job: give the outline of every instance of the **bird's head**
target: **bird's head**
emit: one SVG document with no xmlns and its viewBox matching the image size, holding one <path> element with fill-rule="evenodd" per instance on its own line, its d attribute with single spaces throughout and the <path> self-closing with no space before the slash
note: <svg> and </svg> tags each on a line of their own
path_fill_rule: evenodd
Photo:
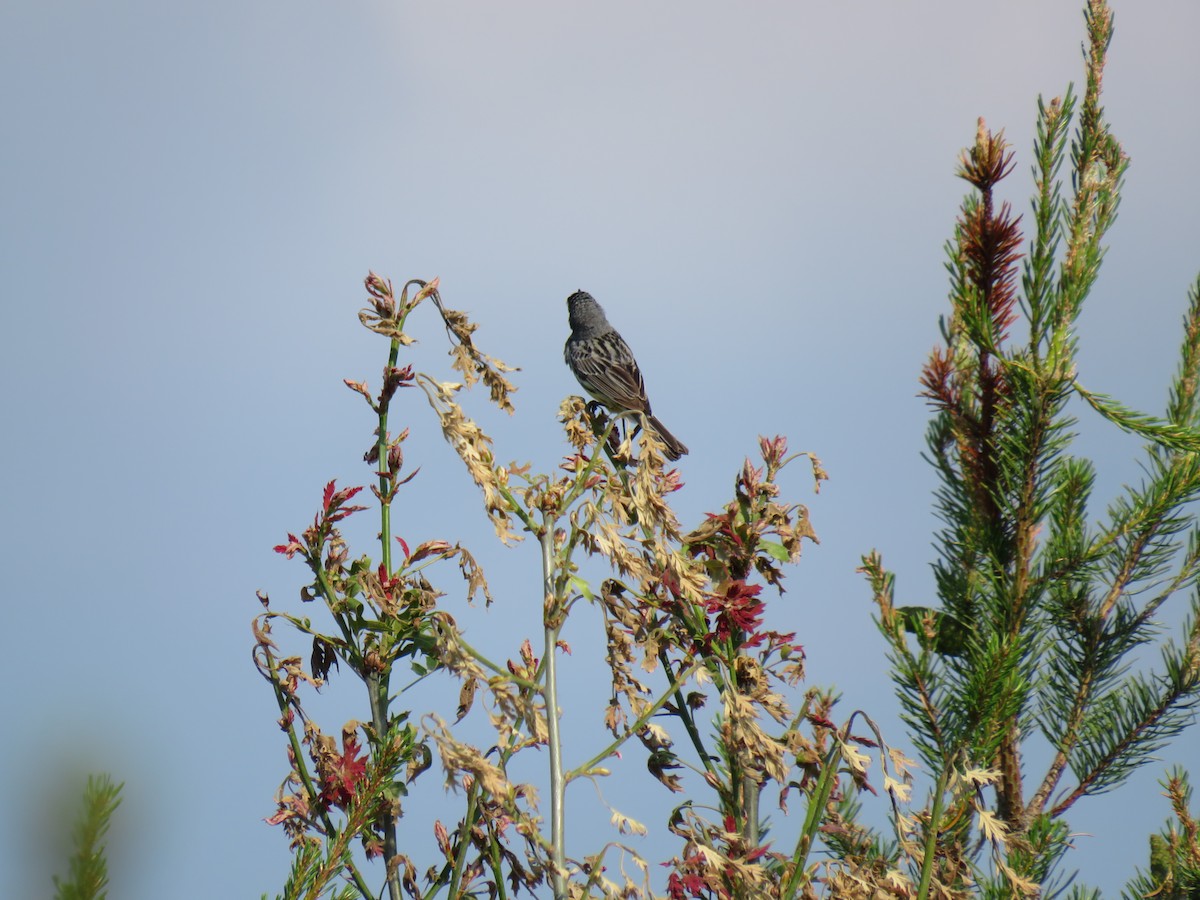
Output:
<svg viewBox="0 0 1200 900">
<path fill-rule="evenodd" d="M 583 330 L 594 329 L 607 324 L 607 320 L 601 307 L 587 291 L 578 290 L 567 298 L 569 322 L 572 330 Z"/>
</svg>

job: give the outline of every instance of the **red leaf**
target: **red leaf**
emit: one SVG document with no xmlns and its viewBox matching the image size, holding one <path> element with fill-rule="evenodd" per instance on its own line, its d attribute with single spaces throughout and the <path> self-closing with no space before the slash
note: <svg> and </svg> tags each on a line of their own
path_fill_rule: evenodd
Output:
<svg viewBox="0 0 1200 900">
<path fill-rule="evenodd" d="M 344 504 L 362 490 L 361 486 L 335 490 L 336 480 L 331 480 L 325 487 L 323 494 L 323 510 L 328 521 L 333 522 L 344 518 L 352 513 L 367 508 L 358 506 L 341 508 Z"/>
<path fill-rule="evenodd" d="M 359 756 L 360 749 L 357 738 L 351 737 L 343 740 L 343 753 L 327 760 L 322 775 L 321 799 L 329 805 L 345 808 L 350 802 L 359 783 L 366 775 L 366 756 Z"/>
<path fill-rule="evenodd" d="M 453 548 L 449 543 L 443 540 L 433 540 L 422 543 L 411 555 L 408 559 L 409 564 L 414 563 L 429 556 L 445 554 Z"/>
<path fill-rule="evenodd" d="M 303 553 L 305 548 L 294 534 L 288 533 L 288 543 L 274 546 L 274 551 L 286 555 L 289 560 L 298 552 Z"/>
</svg>

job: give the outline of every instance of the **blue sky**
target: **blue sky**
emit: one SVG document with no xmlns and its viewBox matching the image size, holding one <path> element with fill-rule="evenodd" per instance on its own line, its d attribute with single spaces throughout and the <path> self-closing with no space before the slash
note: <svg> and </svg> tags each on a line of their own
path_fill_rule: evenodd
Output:
<svg viewBox="0 0 1200 900">
<path fill-rule="evenodd" d="M 523 368 L 511 422 L 475 406 L 502 456 L 551 469 L 565 450 L 554 412 L 575 386 L 561 360 L 567 294 L 581 287 L 596 295 L 639 356 L 656 411 L 690 447 L 678 509 L 685 523 L 720 505 L 758 433 L 782 433 L 823 459 L 832 479 L 817 498 L 797 472 L 793 495 L 808 502 L 822 545 L 809 549 L 775 615 L 807 648 L 811 682 L 839 686 L 847 709 L 864 708 L 904 747 L 865 584 L 853 573 L 862 552 L 880 548 L 906 603 L 929 598 L 932 475 L 920 459 L 926 414 L 916 379 L 947 302 L 942 248 L 965 187 L 952 170 L 980 115 L 1014 141 L 1019 163 L 1004 196 L 1025 210 L 1035 102 L 1081 80 L 1082 18 L 1076 0 L 896 3 L 249 3 L 12 2 L 0 8 L 4 186 L 0 222 L 4 522 L 3 769 L 9 780 L 0 828 L 3 879 L 36 875 L 19 836 L 47 814 L 46 798 L 81 759 L 128 781 L 115 896 L 254 896 L 279 887 L 288 863 L 283 835 L 263 824 L 285 764 L 271 697 L 249 663 L 256 588 L 290 604 L 305 578 L 270 548 L 311 518 L 326 480 L 363 484 L 372 421 L 341 378 L 378 379 L 383 347 L 355 321 L 368 268 L 396 279 L 441 277 L 446 304 L 472 313 L 483 348 Z M 1105 106 L 1133 161 L 1100 283 L 1081 319 L 1081 381 L 1152 412 L 1164 405 L 1187 287 L 1200 267 L 1200 194 L 1194 175 L 1200 8 L 1188 0 L 1118 3 Z M 401 529 L 410 539 L 459 538 L 475 549 L 498 595 L 492 611 L 452 610 L 502 658 L 541 627 L 535 550 L 498 548 L 427 408 L 411 403 L 409 458 L 424 468 L 405 500 Z M 1168 764 L 1197 760 L 1200 738 L 1189 732 L 1123 792 L 1082 805 L 1073 821 L 1084 880 L 1113 892 L 1145 858 L 1145 837 L 1168 813 L 1154 785 Z M 1098 459 L 1102 497 L 1137 479 L 1136 445 L 1081 412 L 1079 450 Z M 419 326 L 418 365 L 443 366 L 442 332 L 431 319 Z M 359 716 L 349 692 L 329 691 L 329 728 Z M 588 718 L 590 670 L 578 664 L 579 720 Z M 591 621 L 566 636 L 586 648 Z"/>
</svg>

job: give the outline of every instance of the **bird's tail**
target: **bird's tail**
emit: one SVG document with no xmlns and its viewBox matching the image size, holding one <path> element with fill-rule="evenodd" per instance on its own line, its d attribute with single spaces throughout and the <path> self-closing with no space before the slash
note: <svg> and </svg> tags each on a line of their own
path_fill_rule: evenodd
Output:
<svg viewBox="0 0 1200 900">
<path fill-rule="evenodd" d="M 649 424 L 659 439 L 665 446 L 665 454 L 668 459 L 673 461 L 677 460 L 682 456 L 688 454 L 688 448 L 669 431 L 656 416 L 650 414 L 647 418 Z"/>
</svg>

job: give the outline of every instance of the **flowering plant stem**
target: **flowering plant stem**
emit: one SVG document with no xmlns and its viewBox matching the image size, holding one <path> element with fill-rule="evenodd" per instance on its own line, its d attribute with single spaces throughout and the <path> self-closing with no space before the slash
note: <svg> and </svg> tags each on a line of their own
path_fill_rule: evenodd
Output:
<svg viewBox="0 0 1200 900">
<path fill-rule="evenodd" d="M 940 823 L 944 807 L 945 794 L 949 777 L 949 769 L 941 773 L 935 788 L 926 834 L 918 888 L 918 900 L 926 900 L 929 896 L 938 846 L 938 838 Z"/>
<path fill-rule="evenodd" d="M 388 578 L 393 577 L 392 557 L 391 508 L 396 492 L 395 480 L 389 471 L 389 452 L 388 417 L 392 395 L 386 391 L 381 392 L 378 404 L 378 422 L 376 452 L 379 466 L 378 483 L 380 522 L 380 547 L 381 565 Z M 382 743 L 389 740 L 389 707 L 391 666 L 385 664 L 381 670 L 370 671 L 365 680 L 376 740 Z M 401 885 L 394 861 L 398 850 L 395 814 L 388 808 L 381 816 L 379 825 L 382 833 L 388 891 L 390 900 L 402 900 Z M 400 347 L 400 340 L 393 335 L 390 344 L 386 373 L 396 372 Z M 407 317 L 403 312 L 399 318 L 398 328 L 402 331 Z"/>
<path fill-rule="evenodd" d="M 556 596 L 553 558 L 554 518 L 550 518 L 542 526 L 539 536 L 543 574 L 544 593 L 545 663 L 545 700 L 547 721 L 551 800 L 551 860 L 554 870 L 551 876 L 555 900 L 566 900 L 565 825 L 565 784 L 563 776 L 562 747 L 559 718 L 558 693 L 557 645 L 561 626 L 560 611 L 563 607 L 560 598 Z"/>
</svg>

